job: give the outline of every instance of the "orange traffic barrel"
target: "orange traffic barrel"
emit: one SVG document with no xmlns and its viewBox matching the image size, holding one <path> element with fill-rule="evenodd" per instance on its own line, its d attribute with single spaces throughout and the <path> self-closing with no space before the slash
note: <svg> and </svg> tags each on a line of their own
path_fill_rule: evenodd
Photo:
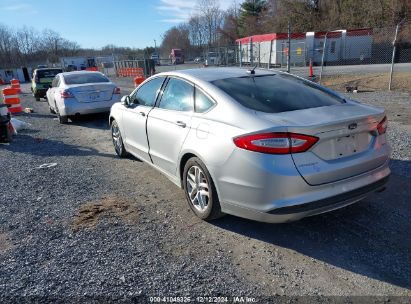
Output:
<svg viewBox="0 0 411 304">
<path fill-rule="evenodd" d="M 19 91 L 19 89 L 11 87 L 6 88 L 2 89 L 3 99 L 4 103 L 10 105 L 11 105 L 8 109 L 10 113 L 16 114 L 21 112 L 22 114 L 23 110 L 20 103 L 20 99 L 18 95 Z"/>
<path fill-rule="evenodd" d="M 21 89 L 19 80 L 15 79 L 12 79 L 10 82 L 12 88 L 17 89 L 19 94 L 20 92 L 21 94 Z"/>
<path fill-rule="evenodd" d="M 136 87 L 142 83 L 143 81 L 144 83 L 145 78 L 142 76 L 138 76 L 134 78 L 134 82 L 135 86 Z"/>
</svg>

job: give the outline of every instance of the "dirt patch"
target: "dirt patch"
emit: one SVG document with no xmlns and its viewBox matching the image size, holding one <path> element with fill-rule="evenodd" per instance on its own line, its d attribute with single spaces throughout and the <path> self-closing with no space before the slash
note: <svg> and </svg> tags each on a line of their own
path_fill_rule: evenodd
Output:
<svg viewBox="0 0 411 304">
<path fill-rule="evenodd" d="M 112 197 L 106 197 L 97 202 L 90 202 L 85 204 L 80 207 L 73 221 L 72 226 L 73 231 L 77 231 L 81 229 L 94 229 L 104 218 L 110 220 L 120 220 L 127 224 L 137 223 L 138 217 L 138 209 L 129 201 L 122 198 Z"/>
<path fill-rule="evenodd" d="M 1 233 L 0 231 L 0 254 L 4 253 L 10 249 L 11 249 L 12 246 L 9 240 L 8 234 L 6 233 Z"/>
<path fill-rule="evenodd" d="M 371 73 L 363 74 L 347 75 L 323 76 L 322 84 L 334 90 L 341 91 L 345 91 L 347 86 L 356 86 L 361 91 L 365 91 L 388 90 L 389 82 L 389 73 L 388 72 L 384 73 Z M 406 91 L 410 91 L 411 85 L 411 72 L 395 72 L 394 70 L 392 86 L 392 90 Z"/>
</svg>

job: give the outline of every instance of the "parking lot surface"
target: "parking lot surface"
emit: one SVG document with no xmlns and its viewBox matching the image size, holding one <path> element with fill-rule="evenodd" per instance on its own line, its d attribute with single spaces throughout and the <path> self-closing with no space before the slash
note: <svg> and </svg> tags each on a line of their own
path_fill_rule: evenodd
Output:
<svg viewBox="0 0 411 304">
<path fill-rule="evenodd" d="M 286 224 L 265 224 L 230 216 L 208 223 L 197 219 L 187 205 L 183 192 L 157 171 L 135 158 L 121 159 L 116 157 L 111 141 L 107 115 L 87 116 L 63 126 L 50 112 L 46 102 L 36 102 L 29 93 L 29 86 L 25 83 L 21 97 L 23 106 L 34 108 L 34 113 L 21 115 L 17 118 L 32 124 L 27 130 L 21 131 L 10 145 L 0 145 L 0 163 L 2 170 L 0 185 L 0 302 L 13 298 L 32 296 L 59 299 L 73 299 L 96 298 L 125 299 L 135 296 L 251 296 L 260 299 L 269 295 L 354 296 L 382 296 L 395 301 L 396 296 L 411 298 L 411 94 L 392 92 L 364 93 L 352 96 L 362 101 L 387 108 L 389 123 L 389 139 L 393 148 L 391 166 L 393 172 L 386 191 L 372 195 L 364 201 L 333 212 Z M 131 90 L 131 79 L 118 80 L 123 93 Z"/>
</svg>

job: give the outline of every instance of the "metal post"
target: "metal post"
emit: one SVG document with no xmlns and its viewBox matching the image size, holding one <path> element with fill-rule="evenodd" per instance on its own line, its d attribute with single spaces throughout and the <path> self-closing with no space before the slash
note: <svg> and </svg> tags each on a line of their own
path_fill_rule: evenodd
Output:
<svg viewBox="0 0 411 304">
<path fill-rule="evenodd" d="M 253 47 L 252 36 L 250 36 L 250 64 L 252 67 L 254 63 L 253 52 Z"/>
<path fill-rule="evenodd" d="M 290 73 L 290 67 L 291 51 L 291 30 L 290 21 L 288 21 L 288 40 L 287 45 L 288 45 L 287 62 L 287 72 Z"/>
<path fill-rule="evenodd" d="M 404 19 L 399 23 L 397 24 L 393 44 L 392 60 L 390 70 L 389 88 L 388 88 L 390 92 L 391 90 L 392 81 L 393 75 L 393 71 L 395 58 L 396 50 L 397 38 L 400 26 L 404 21 L 406 19 Z"/>
<path fill-rule="evenodd" d="M 270 41 L 269 57 L 267 68 L 268 69 L 270 69 L 271 60 L 272 56 L 272 50 L 273 40 Z"/>
<path fill-rule="evenodd" d="M 242 67 L 242 51 L 243 53 L 241 42 L 239 42 L 239 58 L 240 56 L 239 61 L 239 66 Z"/>
<path fill-rule="evenodd" d="M 325 57 L 326 50 L 326 46 L 327 40 L 328 30 L 325 35 L 325 37 L 323 45 L 323 49 L 321 64 L 321 69 L 320 73 L 319 82 L 321 84 L 323 70 Z"/>
</svg>

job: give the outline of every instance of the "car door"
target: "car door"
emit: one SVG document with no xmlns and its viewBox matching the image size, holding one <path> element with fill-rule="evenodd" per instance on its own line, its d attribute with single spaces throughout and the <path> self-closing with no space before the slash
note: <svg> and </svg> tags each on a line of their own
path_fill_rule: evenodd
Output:
<svg viewBox="0 0 411 304">
<path fill-rule="evenodd" d="M 156 77 L 139 87 L 130 97 L 130 104 L 124 109 L 122 121 L 124 132 L 124 143 L 128 151 L 140 159 L 150 162 L 152 162 L 148 153 L 149 149 L 147 138 L 146 127 L 147 116 L 155 104 L 158 94 L 165 79 L 165 77 Z"/>
<path fill-rule="evenodd" d="M 191 122 L 194 106 L 194 86 L 190 83 L 184 80 L 178 78 L 170 77 L 167 82 L 162 94 L 161 99 L 158 104 L 148 115 L 147 128 L 147 135 L 150 146 L 150 155 L 153 163 L 171 175 L 176 175 L 178 157 L 183 144 L 191 127 Z"/>
</svg>

